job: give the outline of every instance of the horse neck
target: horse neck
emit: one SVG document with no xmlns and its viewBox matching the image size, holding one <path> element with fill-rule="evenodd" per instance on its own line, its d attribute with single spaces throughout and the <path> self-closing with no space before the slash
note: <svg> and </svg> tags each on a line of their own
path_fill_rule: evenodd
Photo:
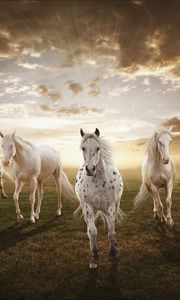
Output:
<svg viewBox="0 0 180 300">
<path fill-rule="evenodd" d="M 32 151 L 29 146 L 24 143 L 21 141 L 15 140 L 16 153 L 14 157 L 14 161 L 19 165 L 22 164 L 29 159 L 29 157 Z"/>
</svg>

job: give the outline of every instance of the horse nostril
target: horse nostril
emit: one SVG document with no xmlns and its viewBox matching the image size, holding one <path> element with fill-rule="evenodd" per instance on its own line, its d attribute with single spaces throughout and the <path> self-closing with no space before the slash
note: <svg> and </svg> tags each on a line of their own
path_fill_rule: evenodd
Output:
<svg viewBox="0 0 180 300">
<path fill-rule="evenodd" d="M 89 173 L 89 170 L 87 166 L 85 168 L 87 173 L 88 171 Z"/>
<path fill-rule="evenodd" d="M 95 170 L 95 166 L 93 166 L 93 173 Z"/>
</svg>

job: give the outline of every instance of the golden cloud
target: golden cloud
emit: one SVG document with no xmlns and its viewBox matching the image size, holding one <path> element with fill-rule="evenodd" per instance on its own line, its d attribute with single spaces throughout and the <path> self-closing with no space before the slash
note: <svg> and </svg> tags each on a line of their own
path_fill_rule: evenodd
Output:
<svg viewBox="0 0 180 300">
<path fill-rule="evenodd" d="M 176 69 L 177 57 L 178 59 L 180 51 L 179 37 L 180 17 L 179 19 L 180 1 L 149 1 L 134 0 L 130 1 L 67 1 L 46 1 L 46 5 L 41 1 L 0 1 L 0 29 L 3 29 L 6 35 L 1 35 L 0 52 L 2 56 L 14 55 L 21 56 L 24 50 L 29 48 L 39 53 L 45 50 L 58 49 L 66 51 L 67 55 L 63 66 L 70 67 L 82 61 L 83 62 L 92 57 L 95 58 L 112 56 L 117 60 L 119 71 L 133 72 L 143 66 L 151 68 L 157 67 L 172 66 L 174 77 L 179 74 Z M 104 27 L 106 21 L 106 31 Z M 75 93 L 80 91 L 75 89 Z"/>
<path fill-rule="evenodd" d="M 179 131 L 180 133 L 180 117 L 178 116 L 179 117 L 174 117 L 164 121 L 163 123 L 162 121 L 161 125 L 166 126 L 164 127 L 168 127 L 167 128 L 172 126 L 172 130 L 176 132 L 177 132 Z"/>
<path fill-rule="evenodd" d="M 75 95 L 83 91 L 83 87 L 80 83 L 72 81 L 73 80 L 69 80 L 65 82 L 65 85 L 67 85 L 69 89 L 74 93 L 72 94 L 76 94 Z"/>
<path fill-rule="evenodd" d="M 43 104 L 39 106 L 43 111 L 50 112 L 55 112 L 59 115 L 70 116 L 77 115 L 81 115 L 92 114 L 99 115 L 103 113 L 104 111 L 104 109 L 96 108 L 95 107 L 79 106 L 75 104 L 68 107 L 63 107 L 59 108 L 57 107 L 53 107 L 50 105 Z"/>
<path fill-rule="evenodd" d="M 37 87 L 37 91 L 38 91 L 40 95 L 48 98 L 54 102 L 56 102 L 62 99 L 62 95 L 58 92 L 54 91 L 53 89 L 49 88 L 45 85 L 41 85 Z"/>
</svg>

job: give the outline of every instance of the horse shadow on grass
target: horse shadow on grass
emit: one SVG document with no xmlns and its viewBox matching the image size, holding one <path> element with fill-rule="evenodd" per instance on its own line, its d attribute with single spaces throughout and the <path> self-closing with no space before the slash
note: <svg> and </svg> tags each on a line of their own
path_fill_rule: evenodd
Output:
<svg viewBox="0 0 180 300">
<path fill-rule="evenodd" d="M 174 263 L 180 262 L 180 232 L 176 229 L 176 225 L 174 225 L 174 227 L 170 229 L 168 228 L 163 224 L 157 223 L 155 227 L 155 231 L 158 233 L 159 237 L 159 247 L 162 254 L 167 260 L 168 261 Z"/>
<path fill-rule="evenodd" d="M 52 218 L 47 222 L 41 225 L 37 226 L 38 223 L 34 224 L 33 225 L 28 222 L 19 224 L 20 223 L 17 223 L 4 229 L 0 232 L 0 252 L 1 252 L 8 249 L 25 240 L 29 238 L 47 231 L 59 225 L 59 217 L 54 217 Z M 25 232 L 22 231 L 25 229 L 29 227 L 29 231 Z M 34 227 L 32 230 L 30 228 Z"/>
<path fill-rule="evenodd" d="M 78 300 L 91 300 L 96 299 L 101 300 L 121 300 L 122 298 L 119 285 L 118 270 L 118 261 L 113 261 L 115 262 L 111 262 L 111 266 L 109 270 L 108 269 L 107 277 L 103 285 L 102 281 L 103 282 L 101 278 L 103 270 L 101 269 L 89 269 L 89 271 L 82 291 L 78 298 Z"/>
</svg>

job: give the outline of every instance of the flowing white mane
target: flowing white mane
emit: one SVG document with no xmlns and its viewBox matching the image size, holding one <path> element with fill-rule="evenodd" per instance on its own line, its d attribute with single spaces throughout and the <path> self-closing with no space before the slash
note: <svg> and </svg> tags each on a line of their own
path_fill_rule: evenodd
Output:
<svg viewBox="0 0 180 300">
<path fill-rule="evenodd" d="M 161 130 L 161 131 L 157 133 L 157 132 L 154 133 L 149 142 L 147 149 L 147 154 L 150 159 L 156 158 L 158 153 L 158 141 L 160 137 L 161 136 L 165 134 L 167 134 L 171 137 L 172 137 L 171 133 L 168 130 L 165 129 Z"/>
<path fill-rule="evenodd" d="M 20 145 L 21 147 L 21 145 L 25 145 L 30 147 L 34 149 L 34 145 L 28 141 L 22 138 L 23 137 L 15 136 L 14 138 L 16 143 Z"/>
<path fill-rule="evenodd" d="M 91 134 L 89 133 L 84 135 L 81 141 L 80 148 L 82 148 L 84 142 L 89 138 L 94 138 L 98 143 L 100 147 L 101 155 L 102 159 L 108 164 L 112 164 L 113 162 L 112 157 L 112 153 L 111 148 L 108 142 L 102 138 L 97 136 L 98 135 L 91 133 Z"/>
</svg>

